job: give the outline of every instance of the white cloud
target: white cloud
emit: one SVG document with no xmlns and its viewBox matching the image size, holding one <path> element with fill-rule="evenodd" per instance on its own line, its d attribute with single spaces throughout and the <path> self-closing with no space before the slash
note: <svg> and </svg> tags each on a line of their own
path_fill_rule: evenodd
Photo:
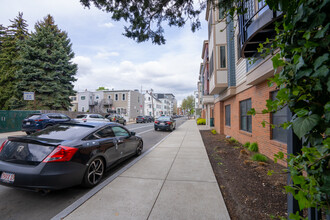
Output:
<svg viewBox="0 0 330 220">
<path fill-rule="evenodd" d="M 78 56 L 73 59 L 73 63 L 79 64 L 78 65 L 78 75 L 77 73 L 78 79 L 80 76 L 87 75 L 88 75 L 92 73 L 92 69 L 93 67 L 91 59 L 88 57 L 80 56 Z"/>
<path fill-rule="evenodd" d="M 98 26 L 102 27 L 111 28 L 115 26 L 113 23 L 109 22 L 105 23 L 102 24 Z"/>
<path fill-rule="evenodd" d="M 111 57 L 115 57 L 120 55 L 119 54 L 118 52 L 108 52 L 104 51 L 102 52 L 98 52 L 96 56 L 94 57 L 97 59 L 107 59 Z"/>
</svg>

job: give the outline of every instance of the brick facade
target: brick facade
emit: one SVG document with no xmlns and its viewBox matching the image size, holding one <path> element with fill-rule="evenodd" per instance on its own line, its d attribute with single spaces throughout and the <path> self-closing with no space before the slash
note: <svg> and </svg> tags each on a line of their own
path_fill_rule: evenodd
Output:
<svg viewBox="0 0 330 220">
<path fill-rule="evenodd" d="M 240 112 L 239 103 L 244 100 L 251 99 L 252 108 L 253 108 L 260 113 L 264 109 L 266 104 L 266 100 L 270 98 L 270 93 L 276 89 L 273 87 L 268 87 L 267 82 L 265 81 L 261 83 L 246 90 L 227 100 L 218 102 L 215 105 L 215 128 L 218 133 L 220 133 L 231 136 L 243 144 L 246 142 L 257 142 L 259 147 L 259 152 L 263 154 L 272 159 L 273 159 L 274 155 L 280 151 L 284 152 L 288 151 L 287 150 L 286 144 L 271 139 L 271 128 L 268 123 L 264 128 L 261 124 L 263 120 L 270 122 L 271 114 L 257 114 L 254 116 L 252 116 L 252 132 L 247 132 L 240 130 Z M 231 120 L 231 126 L 225 126 L 225 106 L 230 104 Z M 285 162 L 279 162 L 283 165 L 286 165 Z"/>
</svg>

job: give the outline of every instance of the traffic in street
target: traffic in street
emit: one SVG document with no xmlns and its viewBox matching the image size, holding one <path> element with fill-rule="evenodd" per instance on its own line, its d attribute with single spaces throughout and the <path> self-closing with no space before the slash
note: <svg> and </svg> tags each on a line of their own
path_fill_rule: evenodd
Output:
<svg viewBox="0 0 330 220">
<path fill-rule="evenodd" d="M 11 188 L 3 186 L 0 186 L 0 195 L 2 199 L 0 203 L 0 211 L 3 219 L 50 219 L 56 215 L 74 202 L 89 192 L 92 189 L 85 188 L 81 186 L 76 186 L 62 190 L 52 191 L 44 195 L 40 193 Z M 144 145 L 142 154 L 154 146 L 171 133 L 170 131 L 155 131 L 154 127 L 154 123 L 144 123 L 134 124 L 127 124 L 125 127 L 134 132 L 143 139 Z M 126 165 L 133 161 L 136 157 L 133 157 L 114 167 L 104 174 L 102 182 L 110 178 Z M 176 128 L 179 128 L 182 123 L 187 120 L 184 118 L 176 118 Z M 3 140 L 0 140 L 2 144 Z"/>
</svg>

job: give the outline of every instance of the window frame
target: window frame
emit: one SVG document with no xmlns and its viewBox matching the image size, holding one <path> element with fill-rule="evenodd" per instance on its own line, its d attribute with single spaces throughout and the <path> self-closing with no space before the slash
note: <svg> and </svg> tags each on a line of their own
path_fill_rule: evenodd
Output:
<svg viewBox="0 0 330 220">
<path fill-rule="evenodd" d="M 229 104 L 225 106 L 225 125 L 227 126 L 231 126 L 231 105 Z M 227 111 L 229 107 L 229 115 Z"/>
<path fill-rule="evenodd" d="M 247 114 L 247 113 L 252 107 L 252 102 L 251 98 L 247 99 L 246 99 L 239 102 L 239 107 L 240 125 L 240 130 L 247 132 L 252 133 L 252 116 Z M 244 126 L 245 124 L 246 126 L 246 127 Z M 244 110 L 246 111 L 241 111 Z M 242 122 L 244 121 L 245 123 Z"/>
<path fill-rule="evenodd" d="M 270 126 L 270 139 L 276 141 L 286 144 L 287 142 L 288 132 L 289 131 L 282 128 L 283 127 L 278 127 L 272 128 L 272 126 Z M 284 117 L 284 120 L 282 121 L 287 121 L 287 114 L 288 108 L 287 106 L 282 109 L 274 113 L 270 113 L 270 123 L 275 125 L 275 121 L 274 117 L 279 118 Z M 280 90 L 276 90 L 269 93 L 270 97 L 268 97 L 272 100 L 276 100 L 276 98 L 277 92 Z M 275 135 L 277 137 L 274 137 L 274 133 Z M 285 139 L 283 136 L 285 136 L 286 135 Z"/>
<path fill-rule="evenodd" d="M 227 45 L 218 45 L 219 51 L 219 69 L 227 69 Z M 222 60 L 223 56 L 225 60 L 225 64 L 224 62 L 225 66 L 223 68 L 222 64 Z M 223 54 L 221 48 L 224 48 L 224 52 Z"/>
</svg>

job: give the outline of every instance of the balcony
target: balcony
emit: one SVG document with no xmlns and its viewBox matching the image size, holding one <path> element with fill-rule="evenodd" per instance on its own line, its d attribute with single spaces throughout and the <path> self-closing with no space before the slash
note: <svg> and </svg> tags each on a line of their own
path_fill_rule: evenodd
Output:
<svg viewBox="0 0 330 220">
<path fill-rule="evenodd" d="M 275 29 L 275 21 L 281 17 L 282 13 L 270 10 L 267 5 L 261 7 L 255 12 L 254 8 L 259 8 L 254 6 L 255 0 L 249 0 L 245 2 L 245 8 L 248 9 L 246 14 L 239 16 L 239 35 L 241 50 L 241 54 L 243 58 L 256 57 L 260 55 L 258 52 L 259 44 L 265 42 L 267 38 L 272 40 L 276 34 Z"/>
<path fill-rule="evenodd" d="M 218 94 L 223 91 L 228 87 L 228 75 L 227 70 L 215 70 L 211 76 L 209 82 L 209 94 L 212 95 Z"/>
<path fill-rule="evenodd" d="M 89 101 L 89 106 L 94 106 L 98 104 L 98 101 L 90 100 Z"/>
<path fill-rule="evenodd" d="M 113 100 L 111 99 L 105 99 L 102 101 L 104 106 L 111 106 L 113 104 Z"/>
<path fill-rule="evenodd" d="M 202 104 L 205 105 L 210 104 L 214 104 L 214 96 L 212 95 L 204 95 L 202 99 Z"/>
</svg>

